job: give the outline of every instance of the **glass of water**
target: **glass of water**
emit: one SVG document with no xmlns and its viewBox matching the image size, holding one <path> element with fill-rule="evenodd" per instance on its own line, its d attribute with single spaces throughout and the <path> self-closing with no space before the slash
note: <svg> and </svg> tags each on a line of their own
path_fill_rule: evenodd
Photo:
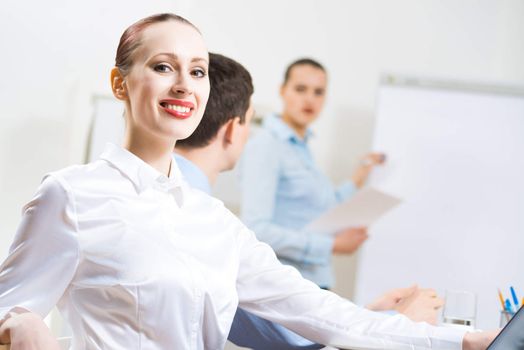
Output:
<svg viewBox="0 0 524 350">
<path fill-rule="evenodd" d="M 446 290 L 445 297 L 445 302 L 443 310 L 443 325 L 463 328 L 462 327 L 474 329 L 475 325 L 477 305 L 477 299 L 476 294 L 468 291 Z"/>
</svg>

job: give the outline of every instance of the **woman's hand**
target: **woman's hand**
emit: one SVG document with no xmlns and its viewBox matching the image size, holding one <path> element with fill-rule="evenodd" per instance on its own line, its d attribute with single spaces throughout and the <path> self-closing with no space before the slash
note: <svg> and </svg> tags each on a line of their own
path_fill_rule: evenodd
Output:
<svg viewBox="0 0 524 350">
<path fill-rule="evenodd" d="M 368 237 L 367 228 L 363 227 L 359 227 L 355 228 L 351 228 L 343 230 L 338 232 L 334 240 L 333 249 L 333 254 L 350 254 L 356 251 Z"/>
<path fill-rule="evenodd" d="M 10 350 L 60 350 L 60 346 L 55 338 L 40 316 L 31 312 L 17 313 L 11 312 L 9 317 L 3 320 L 0 326 L 0 344 L 11 344 Z"/>
<path fill-rule="evenodd" d="M 369 153 L 362 158 L 360 162 L 360 166 L 356 169 L 352 176 L 352 180 L 355 186 L 359 188 L 363 186 L 367 179 L 374 166 L 382 164 L 385 162 L 386 156 L 382 153 Z"/>
</svg>

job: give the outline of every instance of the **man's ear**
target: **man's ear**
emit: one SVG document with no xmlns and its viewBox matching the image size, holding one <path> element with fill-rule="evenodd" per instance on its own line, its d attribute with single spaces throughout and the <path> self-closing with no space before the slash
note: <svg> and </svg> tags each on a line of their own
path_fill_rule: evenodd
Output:
<svg viewBox="0 0 524 350">
<path fill-rule="evenodd" d="M 128 96 L 127 95 L 127 90 L 125 86 L 125 81 L 120 71 L 117 67 L 114 67 L 111 71 L 111 75 L 110 77 L 111 81 L 111 85 L 112 91 L 115 97 L 120 100 L 127 100 Z"/>
<path fill-rule="evenodd" d="M 224 134 L 224 145 L 227 145 L 233 143 L 234 136 L 236 131 L 236 129 L 239 125 L 240 121 L 240 117 L 235 117 L 233 118 L 228 120 L 223 126 L 224 129 L 225 127 Z"/>
</svg>

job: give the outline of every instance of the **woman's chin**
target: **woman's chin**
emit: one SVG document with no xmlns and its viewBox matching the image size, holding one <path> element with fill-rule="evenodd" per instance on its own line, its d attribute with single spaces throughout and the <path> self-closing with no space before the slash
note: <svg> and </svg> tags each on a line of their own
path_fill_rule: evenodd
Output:
<svg viewBox="0 0 524 350">
<path fill-rule="evenodd" d="M 178 130 L 177 134 L 174 136 L 175 140 L 180 140 L 185 139 L 191 136 L 193 132 L 194 132 L 196 128 L 194 128 L 190 130 Z"/>
</svg>

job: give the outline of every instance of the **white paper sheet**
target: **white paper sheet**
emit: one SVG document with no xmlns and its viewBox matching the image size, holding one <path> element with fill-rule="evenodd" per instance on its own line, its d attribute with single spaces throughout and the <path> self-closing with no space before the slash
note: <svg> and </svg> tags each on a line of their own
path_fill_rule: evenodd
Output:
<svg viewBox="0 0 524 350">
<path fill-rule="evenodd" d="M 306 229 L 334 234 L 343 229 L 361 226 L 368 227 L 390 210 L 402 202 L 400 199 L 373 188 L 364 188 L 347 200 L 322 215 L 314 221 L 307 225 Z"/>
</svg>

